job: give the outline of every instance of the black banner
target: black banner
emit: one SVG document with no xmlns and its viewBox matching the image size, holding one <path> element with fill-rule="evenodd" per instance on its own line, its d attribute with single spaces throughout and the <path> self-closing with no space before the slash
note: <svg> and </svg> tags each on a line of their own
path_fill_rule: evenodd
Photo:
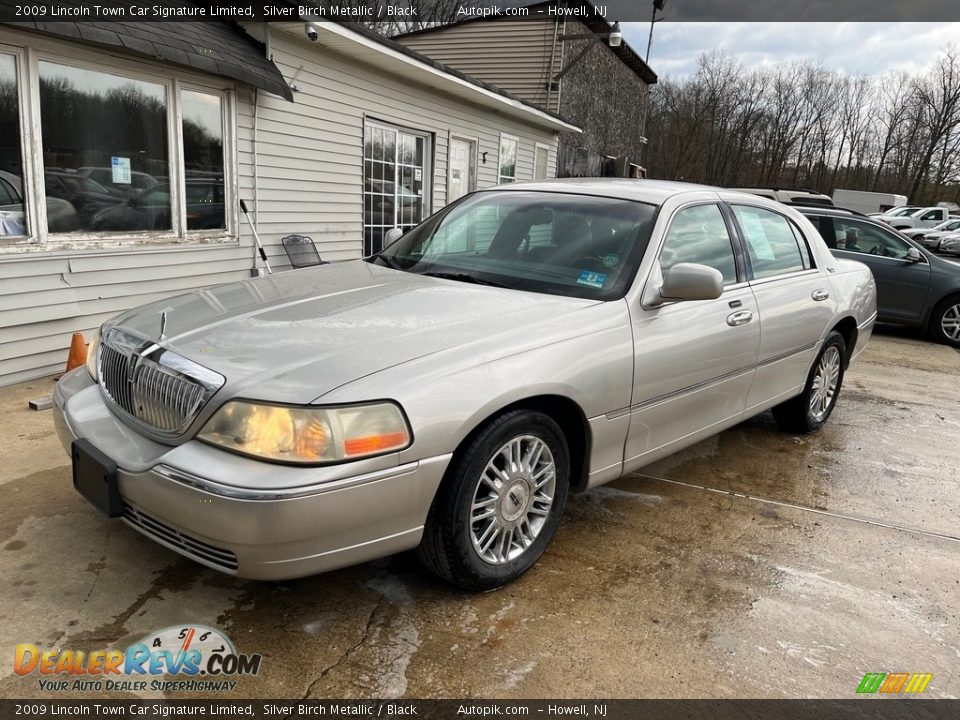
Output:
<svg viewBox="0 0 960 720">
<path fill-rule="evenodd" d="M 345 718 L 368 719 L 430 718 L 455 720 L 459 718 L 592 718 L 596 720 L 735 720 L 845 720 L 938 720 L 956 717 L 960 709 L 960 700 L 877 699 L 864 697 L 850 700 L 499 700 L 474 699 L 454 700 L 253 700 L 185 701 L 151 700 L 116 701 L 80 700 L 0 700 L 0 720 L 28 719 L 33 720 L 91 718 L 302 718 Z"/>
<path fill-rule="evenodd" d="M 271 0 L 211 2 L 184 0 L 0 0 L 0 22 L 147 22 L 170 21 L 284 21 L 317 20 L 371 22 L 417 21 L 422 24 L 458 22 L 482 18 L 509 18 L 513 20 L 555 18 L 587 19 L 601 17 L 611 21 L 650 21 L 656 7 L 658 19 L 676 22 L 697 21 L 706 22 L 921 21 L 940 22 L 960 19 L 960 3 L 955 0 L 811 0 L 780 2 L 769 0 L 552 0 L 548 2 L 541 0 Z"/>
</svg>

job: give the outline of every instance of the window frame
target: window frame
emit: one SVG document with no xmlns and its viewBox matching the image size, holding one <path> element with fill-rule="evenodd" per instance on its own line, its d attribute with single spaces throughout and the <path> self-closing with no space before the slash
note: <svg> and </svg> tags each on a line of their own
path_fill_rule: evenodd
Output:
<svg viewBox="0 0 960 720">
<path fill-rule="evenodd" d="M 164 68 L 154 63 L 124 57 L 121 66 L 107 64 L 103 54 L 81 47 L 75 47 L 44 37 L 23 38 L 22 45 L 13 44 L 20 38 L 10 38 L 0 30 L 0 52 L 14 55 L 16 60 L 23 176 L 21 180 L 25 215 L 28 222 L 28 236 L 0 237 L 0 258 L 23 253 L 70 253 L 78 251 L 146 251 L 171 247 L 239 244 L 237 121 L 237 84 L 225 78 L 209 78 L 187 70 Z M 171 230 L 49 233 L 45 205 L 43 147 L 41 122 L 39 65 L 43 61 L 163 85 L 166 95 L 167 148 L 171 196 Z M 185 174 L 182 130 L 181 89 L 221 96 L 223 125 L 225 227 L 221 229 L 186 231 Z"/>
<path fill-rule="evenodd" d="M 520 146 L 520 142 L 519 137 L 506 133 L 501 132 L 499 135 L 497 175 L 497 185 L 510 184 L 518 181 L 519 152 Z M 501 175 L 503 154 L 503 145 L 505 140 L 512 141 L 515 145 L 515 156 L 514 161 L 513 176 Z M 505 177 L 509 179 L 506 183 L 504 181 Z"/>
<path fill-rule="evenodd" d="M 788 216 L 775 209 L 753 203 L 742 201 L 738 197 L 737 201 L 723 203 L 729 215 L 730 221 L 734 227 L 737 235 L 737 241 L 742 251 L 742 258 L 745 265 L 746 279 L 750 284 L 755 285 L 811 274 L 816 274 L 820 272 L 815 255 L 810 245 L 809 240 L 796 223 Z M 733 205 L 753 208 L 766 211 L 778 216 L 786 221 L 798 245 L 797 249 L 803 263 L 804 257 L 799 243 L 801 239 L 805 244 L 811 267 L 760 277 L 755 276 L 745 236 L 733 209 Z"/>
</svg>

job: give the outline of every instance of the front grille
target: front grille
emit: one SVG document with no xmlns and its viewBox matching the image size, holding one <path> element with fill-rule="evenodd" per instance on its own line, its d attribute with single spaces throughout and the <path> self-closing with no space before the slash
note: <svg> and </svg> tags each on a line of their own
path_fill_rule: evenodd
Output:
<svg viewBox="0 0 960 720">
<path fill-rule="evenodd" d="M 222 377 L 150 342 L 145 341 L 118 330 L 111 330 L 104 338 L 99 348 L 98 369 L 100 384 L 108 398 L 123 412 L 162 434 L 176 434 L 185 430 L 207 400 L 223 383 Z"/>
<path fill-rule="evenodd" d="M 124 503 L 124 519 L 129 523 L 149 536 L 170 546 L 192 559 L 212 565 L 219 569 L 229 572 L 236 572 L 238 565 L 237 556 L 231 551 L 210 545 L 172 528 L 128 504 Z"/>
</svg>

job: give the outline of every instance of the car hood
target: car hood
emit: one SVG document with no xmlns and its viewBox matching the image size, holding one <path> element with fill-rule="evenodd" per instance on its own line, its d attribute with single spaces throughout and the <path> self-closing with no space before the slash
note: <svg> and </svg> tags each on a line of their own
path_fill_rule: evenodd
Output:
<svg viewBox="0 0 960 720">
<path fill-rule="evenodd" d="M 596 304 L 597 301 L 496 288 L 402 272 L 358 260 L 287 272 L 210 288 L 147 305 L 119 316 L 111 323 L 152 341 L 159 339 L 161 320 L 165 314 L 164 334 L 159 344 L 227 377 L 223 395 L 293 403 L 307 403 L 344 384 L 395 365 L 483 338 L 491 340 L 490 348 L 510 352 L 493 341 L 496 336 Z"/>
</svg>

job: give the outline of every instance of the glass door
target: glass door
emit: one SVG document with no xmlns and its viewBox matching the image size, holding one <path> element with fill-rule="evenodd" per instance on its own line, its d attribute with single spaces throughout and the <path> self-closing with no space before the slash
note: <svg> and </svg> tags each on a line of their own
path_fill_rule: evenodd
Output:
<svg viewBox="0 0 960 720">
<path fill-rule="evenodd" d="M 429 135 L 377 123 L 368 122 L 365 127 L 364 154 L 364 256 L 379 252 L 383 247 L 385 234 L 392 228 L 399 228 L 405 231 L 419 224 L 426 215 L 429 195 Z"/>
</svg>

